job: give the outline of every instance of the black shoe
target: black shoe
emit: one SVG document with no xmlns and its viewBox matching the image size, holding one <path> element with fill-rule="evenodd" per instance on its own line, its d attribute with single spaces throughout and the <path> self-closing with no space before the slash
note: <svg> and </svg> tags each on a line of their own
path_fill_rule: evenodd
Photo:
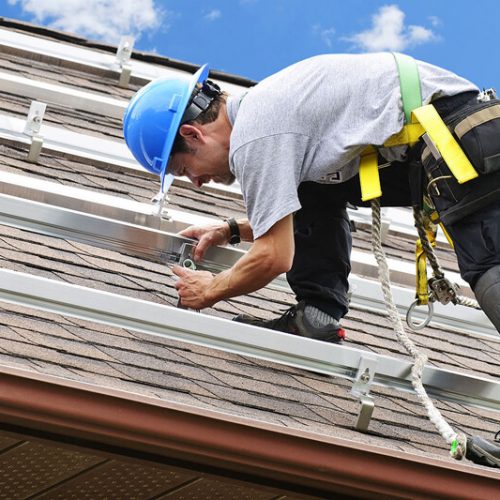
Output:
<svg viewBox="0 0 500 500">
<path fill-rule="evenodd" d="M 466 454 L 466 458 L 477 464 L 483 465 L 496 468 L 500 468 L 500 430 L 495 436 L 494 441 L 489 441 L 477 436 L 467 438 Z"/>
<path fill-rule="evenodd" d="M 331 318 L 331 323 L 323 327 L 315 327 L 308 319 L 304 311 L 306 305 L 303 300 L 296 305 L 291 307 L 281 316 L 272 320 L 263 320 L 247 315 L 242 314 L 237 316 L 233 320 L 239 322 L 252 325 L 305 337 L 328 342 L 338 343 L 345 338 L 345 333 L 336 319 Z"/>
</svg>

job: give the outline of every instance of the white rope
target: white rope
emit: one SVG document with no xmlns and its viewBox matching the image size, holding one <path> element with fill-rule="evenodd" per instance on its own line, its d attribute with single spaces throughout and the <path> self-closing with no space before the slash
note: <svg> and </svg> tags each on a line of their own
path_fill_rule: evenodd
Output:
<svg viewBox="0 0 500 500">
<path fill-rule="evenodd" d="M 477 300 L 464 296 L 460 295 L 457 295 L 456 300 L 457 304 L 480 310 L 482 309 L 477 301 Z"/>
<path fill-rule="evenodd" d="M 449 445 L 453 444 L 452 451 L 454 458 L 460 459 L 465 453 L 466 437 L 462 434 L 457 434 L 446 421 L 427 394 L 422 382 L 422 374 L 428 357 L 419 351 L 407 334 L 393 299 L 388 266 L 385 254 L 382 248 L 381 235 L 380 201 L 376 198 L 372 203 L 372 245 L 374 254 L 378 264 L 380 281 L 388 314 L 392 322 L 397 338 L 414 360 L 414 364 L 411 372 L 412 384 L 421 402 L 426 409 L 430 420 Z"/>
</svg>

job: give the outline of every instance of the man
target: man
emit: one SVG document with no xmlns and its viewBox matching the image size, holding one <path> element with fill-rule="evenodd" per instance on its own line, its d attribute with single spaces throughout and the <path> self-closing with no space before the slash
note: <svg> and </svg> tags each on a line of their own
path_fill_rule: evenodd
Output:
<svg viewBox="0 0 500 500">
<path fill-rule="evenodd" d="M 500 113 L 497 101 L 479 104 L 477 86 L 448 71 L 417 60 L 423 105 L 432 102 L 446 124 L 459 124 L 463 132 L 461 143 L 482 175 L 460 186 L 443 163 L 428 154 L 422 163 L 422 146 L 383 148 L 384 143 L 402 129 L 405 121 L 397 62 L 393 53 L 351 55 L 323 55 L 304 60 L 265 79 L 242 96 L 232 97 L 220 92 L 217 86 L 206 80 L 207 69 L 203 67 L 187 85 L 173 79 L 145 86 L 131 102 L 125 116 L 124 132 L 127 143 L 143 166 L 160 174 L 164 186 L 167 173 L 187 177 L 198 187 L 211 181 L 229 184 L 236 178 L 241 186 L 249 220 L 226 221 L 206 227 L 191 227 L 180 234 L 199 240 L 193 257 L 199 261 L 210 246 L 243 240 L 253 241 L 252 247 L 232 268 L 215 276 L 210 273 L 175 267 L 174 272 L 180 278 L 176 285 L 183 306 L 198 309 L 211 306 L 221 300 L 257 290 L 285 271 L 298 303 L 281 317 L 268 322 L 241 316 L 237 320 L 335 343 L 343 337 L 339 322 L 348 310 L 348 277 L 350 270 L 351 234 L 345 203 L 361 204 L 358 173 L 360 157 L 369 145 L 378 146 L 381 162 L 391 165 L 380 170 L 384 205 L 411 205 L 426 188 L 454 241 L 462 276 L 471 284 L 482 307 L 500 332 L 500 152 Z M 479 119 L 464 128 L 463 122 L 480 111 Z M 155 117 L 160 102 L 170 114 Z M 490 115 L 484 117 L 483 107 Z"/>
</svg>

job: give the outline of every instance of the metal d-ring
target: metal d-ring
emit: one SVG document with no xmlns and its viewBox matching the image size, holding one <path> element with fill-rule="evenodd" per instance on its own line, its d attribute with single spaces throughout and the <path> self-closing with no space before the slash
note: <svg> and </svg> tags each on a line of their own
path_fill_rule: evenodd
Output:
<svg viewBox="0 0 500 500">
<path fill-rule="evenodd" d="M 418 300 L 415 300 L 411 305 L 408 310 L 406 316 L 406 320 L 408 327 L 415 331 L 421 330 L 429 324 L 432 319 L 434 311 L 433 308 L 433 303 L 429 300 L 427 304 L 428 308 L 428 315 L 421 323 L 417 323 L 412 319 L 412 315 L 415 309 L 418 304 Z"/>
</svg>

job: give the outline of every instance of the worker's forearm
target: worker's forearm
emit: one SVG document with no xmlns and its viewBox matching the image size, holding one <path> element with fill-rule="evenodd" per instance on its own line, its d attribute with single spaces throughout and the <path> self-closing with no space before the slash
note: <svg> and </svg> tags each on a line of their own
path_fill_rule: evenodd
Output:
<svg viewBox="0 0 500 500">
<path fill-rule="evenodd" d="M 214 277 L 212 282 L 206 292 L 206 296 L 209 302 L 213 304 L 221 300 L 253 292 L 265 286 L 281 273 L 287 270 L 280 266 L 276 266 L 276 262 L 274 262 L 257 252 L 252 248 L 230 269 L 223 272 Z"/>
<path fill-rule="evenodd" d="M 193 271 L 174 265 L 173 272 L 180 278 L 175 285 L 184 306 L 198 309 L 212 306 L 218 301 L 240 295 L 246 294 L 262 288 L 278 275 L 289 270 L 292 266 L 294 251 L 293 228 L 293 215 L 288 215 L 273 225 L 267 233 L 255 241 L 250 250 L 230 269 L 215 276 L 206 271 Z M 244 237 L 248 237 L 252 232 L 248 221 L 241 220 L 241 228 Z"/>
</svg>

